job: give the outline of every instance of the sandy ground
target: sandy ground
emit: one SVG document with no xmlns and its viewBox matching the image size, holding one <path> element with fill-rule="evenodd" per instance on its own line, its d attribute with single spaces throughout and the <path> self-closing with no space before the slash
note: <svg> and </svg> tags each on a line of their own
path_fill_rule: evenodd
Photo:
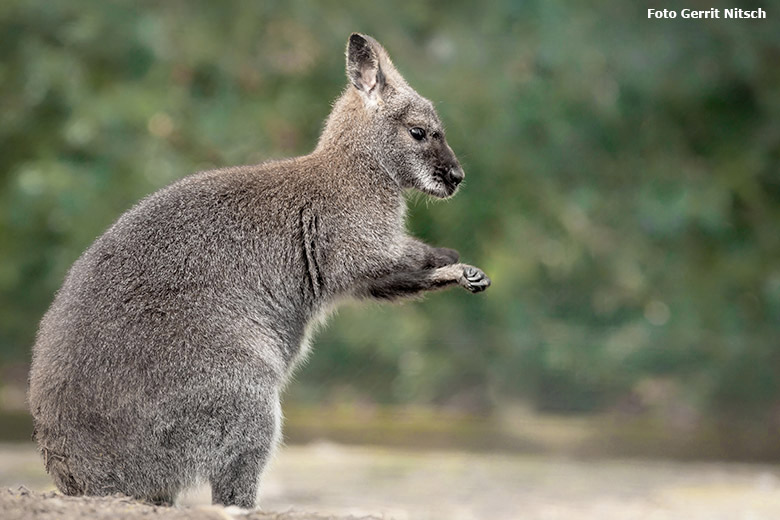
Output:
<svg viewBox="0 0 780 520">
<path fill-rule="evenodd" d="M 210 507 L 208 488 L 195 489 L 184 495 L 176 508 L 159 508 L 124 499 L 70 499 L 49 492 L 52 488 L 32 445 L 0 445 L 0 518 L 182 518 L 309 519 L 360 517 L 403 520 L 616 519 L 730 519 L 760 520 L 780 518 L 780 467 L 767 465 L 621 460 L 580 460 L 536 456 L 453 452 L 423 452 L 322 444 L 284 447 L 265 475 L 261 493 L 262 513 Z M 2 488 L 17 489 L 20 484 L 32 490 L 11 492 Z"/>
</svg>

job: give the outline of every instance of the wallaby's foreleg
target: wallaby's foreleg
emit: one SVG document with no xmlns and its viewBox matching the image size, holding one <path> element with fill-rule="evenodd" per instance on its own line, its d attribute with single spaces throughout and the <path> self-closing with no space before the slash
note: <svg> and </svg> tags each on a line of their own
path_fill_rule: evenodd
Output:
<svg viewBox="0 0 780 520">
<path fill-rule="evenodd" d="M 359 296 L 388 300 L 414 296 L 425 292 L 459 285 L 474 293 L 483 291 L 491 284 L 490 279 L 478 268 L 468 265 L 458 263 L 459 253 L 452 249 L 434 247 L 411 237 L 406 237 L 403 252 L 384 273 L 366 281 L 359 291 Z"/>
<path fill-rule="evenodd" d="M 367 284 L 366 295 L 377 299 L 393 299 L 411 296 L 424 292 L 459 285 L 473 293 L 480 292 L 486 289 L 491 283 L 490 279 L 478 268 L 464 264 L 454 264 L 436 268 L 395 272 L 380 278 L 372 280 Z"/>
<path fill-rule="evenodd" d="M 425 245 L 429 249 L 426 251 L 423 269 L 429 269 L 443 267 L 457 263 L 460 255 L 457 250 L 446 248 L 438 248 Z"/>
<path fill-rule="evenodd" d="M 457 263 L 460 255 L 455 249 L 434 247 L 413 238 L 407 238 L 403 258 L 398 262 L 399 270 L 417 270 L 438 268 Z"/>
</svg>

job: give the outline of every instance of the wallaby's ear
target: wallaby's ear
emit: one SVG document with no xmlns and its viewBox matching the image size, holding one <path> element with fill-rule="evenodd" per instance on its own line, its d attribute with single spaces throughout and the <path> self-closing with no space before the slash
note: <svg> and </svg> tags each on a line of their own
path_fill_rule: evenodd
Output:
<svg viewBox="0 0 780 520">
<path fill-rule="evenodd" d="M 374 100 L 378 98 L 385 85 L 385 78 L 380 65 L 378 44 L 371 38 L 354 32 L 350 37 L 347 48 L 347 76 L 355 87 L 370 99 Z"/>
</svg>

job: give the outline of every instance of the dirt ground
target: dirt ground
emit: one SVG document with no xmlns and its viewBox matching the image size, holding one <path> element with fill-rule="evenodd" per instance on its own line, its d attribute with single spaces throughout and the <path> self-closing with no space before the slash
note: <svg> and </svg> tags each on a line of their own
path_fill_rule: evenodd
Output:
<svg viewBox="0 0 780 520">
<path fill-rule="evenodd" d="M 329 520 L 337 517 L 298 512 L 276 513 L 266 513 L 259 511 L 247 511 L 236 508 L 224 508 L 213 506 L 175 507 L 161 507 L 139 502 L 122 496 L 108 497 L 65 497 L 56 492 L 37 492 L 21 487 L 14 490 L 10 489 L 0 490 L 0 511 L 4 520 L 24 520 L 33 518 L 40 520 L 81 519 L 103 520 L 126 519 L 130 520 L 144 518 L 164 520 L 226 520 L 230 519 L 253 520 Z M 382 520 L 377 517 L 348 517 L 357 520 Z"/>
<path fill-rule="evenodd" d="M 210 506 L 207 487 L 189 491 L 175 508 L 156 507 L 119 497 L 99 499 L 68 498 L 51 492 L 51 485 L 32 445 L 0 445 L 0 519 L 126 518 L 131 519 L 275 519 L 284 520 L 364 518 L 406 520 L 615 519 L 756 520 L 780 518 L 780 467 L 770 465 L 624 460 L 583 460 L 542 456 L 449 452 L 423 452 L 317 443 L 303 446 L 284 446 L 264 477 L 261 494 L 262 513 Z"/>
</svg>

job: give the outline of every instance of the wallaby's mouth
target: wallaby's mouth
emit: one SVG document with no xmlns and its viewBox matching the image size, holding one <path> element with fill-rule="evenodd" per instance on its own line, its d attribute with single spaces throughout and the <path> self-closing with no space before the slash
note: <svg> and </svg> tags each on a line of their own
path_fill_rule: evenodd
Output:
<svg viewBox="0 0 780 520">
<path fill-rule="evenodd" d="M 453 183 L 448 183 L 436 177 L 430 179 L 426 185 L 421 191 L 436 198 L 445 199 L 452 197 L 458 191 L 458 185 Z"/>
</svg>

